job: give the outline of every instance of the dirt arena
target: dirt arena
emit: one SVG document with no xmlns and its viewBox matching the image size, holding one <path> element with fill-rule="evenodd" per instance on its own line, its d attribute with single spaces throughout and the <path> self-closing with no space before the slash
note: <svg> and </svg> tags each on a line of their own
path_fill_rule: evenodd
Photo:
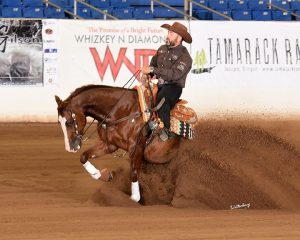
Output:
<svg viewBox="0 0 300 240">
<path fill-rule="evenodd" d="M 141 205 L 130 201 L 129 161 L 126 157 L 121 158 L 122 150 L 113 155 L 91 161 L 99 168 L 109 167 L 115 174 L 113 182 L 107 183 L 95 181 L 86 173 L 79 161 L 80 153 L 73 154 L 65 151 L 62 132 L 59 124 L 44 124 L 32 123 L 24 124 L 0 123 L 0 239 L 115 239 L 275 239 L 300 239 L 300 121 L 285 120 L 211 121 L 200 122 L 195 140 L 182 142 L 177 158 L 168 164 L 161 165 L 143 164 L 140 180 L 142 191 Z M 241 204 L 250 205 L 249 209 L 229 209 Z M 93 137 L 83 148 L 90 146 L 97 139 Z"/>
</svg>

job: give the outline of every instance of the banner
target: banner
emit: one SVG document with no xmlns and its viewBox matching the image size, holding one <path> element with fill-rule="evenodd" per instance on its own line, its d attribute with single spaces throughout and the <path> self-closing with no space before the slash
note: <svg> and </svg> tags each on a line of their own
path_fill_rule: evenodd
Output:
<svg viewBox="0 0 300 240">
<path fill-rule="evenodd" d="M 60 52 L 59 45 L 58 23 L 58 20 L 52 19 L 46 19 L 48 20 L 43 20 L 43 26 L 42 31 L 43 39 L 44 69 L 44 84 L 47 85 L 51 85 L 56 83 L 58 79 L 58 66 L 59 50 Z"/>
<path fill-rule="evenodd" d="M 43 84 L 43 60 L 42 39 L 42 35 L 41 31 L 42 27 L 42 22 L 39 20 L 1 20 L 0 23 L 0 85 L 4 85 L 8 86 L 13 85 L 32 85 L 39 86 Z"/>
<path fill-rule="evenodd" d="M 193 38 L 192 50 L 193 64 L 193 68 L 189 77 L 190 81 L 188 98 L 193 99 L 198 98 L 200 103 L 198 107 L 204 111 L 235 111 L 240 113 L 251 112 L 281 112 L 292 111 L 296 112 L 300 110 L 298 91 L 300 87 L 299 75 L 300 71 L 300 29 L 298 23 L 290 22 L 243 22 L 215 21 L 211 22 L 191 21 L 191 31 Z"/>
<path fill-rule="evenodd" d="M 130 21 L 61 20 L 45 19 L 41 27 L 41 21 L 33 20 L 3 20 L 0 29 L 0 102 L 5 103 L 1 105 L 0 121 L 57 121 L 55 94 L 64 99 L 76 88 L 89 84 L 100 84 L 122 87 L 143 66 L 148 64 L 158 48 L 164 43 L 168 31 L 160 27 L 164 23 L 173 24 L 174 21 Z M 241 116 L 299 116 L 300 112 L 299 78 L 300 68 L 300 26 L 298 22 L 256 22 L 220 21 L 179 21 L 187 26 L 193 38 L 192 44 L 185 44 L 193 59 L 193 66 L 188 76 L 182 96 L 199 115 L 200 119 L 204 117 Z M 15 101 L 6 101 L 13 96 Z M 27 86 L 41 86 L 36 89 Z M 131 85 L 138 84 L 138 80 Z"/>
<path fill-rule="evenodd" d="M 143 65 L 149 65 L 151 58 L 159 47 L 165 43 L 165 38 L 168 31 L 160 27 L 165 21 L 76 21 L 76 25 L 71 21 L 60 21 L 60 35 L 63 36 L 60 43 L 61 54 L 60 55 L 60 65 L 63 65 L 63 69 L 61 79 L 71 78 L 75 82 L 94 83 L 115 86 L 123 86 Z"/>
</svg>

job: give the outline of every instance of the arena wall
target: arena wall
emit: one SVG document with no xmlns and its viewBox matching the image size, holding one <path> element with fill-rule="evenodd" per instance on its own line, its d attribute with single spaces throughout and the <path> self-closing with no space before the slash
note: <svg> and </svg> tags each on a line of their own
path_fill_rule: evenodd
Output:
<svg viewBox="0 0 300 240">
<path fill-rule="evenodd" d="M 76 88 L 88 84 L 100 84 L 116 86 L 123 86 L 127 81 L 141 66 L 148 64 L 156 49 L 163 43 L 166 31 L 159 26 L 166 22 L 172 25 L 173 21 L 104 21 L 43 20 L 41 22 L 42 41 L 39 46 L 36 42 L 20 37 L 14 41 L 15 34 L 11 31 L 2 32 L 1 38 L 6 40 L 6 52 L 2 54 L 0 60 L 5 68 L 0 66 L 0 100 L 1 104 L 0 121 L 24 122 L 31 121 L 51 122 L 57 120 L 56 103 L 53 96 L 57 95 L 64 99 Z M 253 117 L 298 118 L 300 114 L 300 97 L 299 93 L 300 85 L 299 75 L 300 71 L 300 22 L 272 22 L 182 21 L 188 28 L 193 38 L 192 45 L 185 44 L 190 52 L 194 62 L 182 98 L 187 99 L 192 107 L 204 118 L 210 118 L 234 116 Z M 14 78 L 8 75 L 12 72 L 13 59 L 18 59 L 19 65 L 14 64 L 17 73 L 22 72 L 27 63 L 29 71 L 33 74 L 42 68 L 42 77 L 40 81 L 26 81 L 25 77 Z M 10 27 L 16 23 L 3 19 L 2 24 Z M 39 35 L 38 31 L 32 36 L 33 40 Z M 2 52 L 4 45 L 2 40 Z"/>
</svg>

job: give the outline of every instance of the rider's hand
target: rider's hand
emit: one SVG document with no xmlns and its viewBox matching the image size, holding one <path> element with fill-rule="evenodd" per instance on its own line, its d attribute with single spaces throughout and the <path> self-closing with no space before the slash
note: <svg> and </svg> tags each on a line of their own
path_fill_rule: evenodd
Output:
<svg viewBox="0 0 300 240">
<path fill-rule="evenodd" d="M 147 86 L 148 75 L 146 74 L 142 74 L 141 79 L 141 84 L 145 86 Z"/>
<path fill-rule="evenodd" d="M 151 72 L 150 67 L 151 66 L 143 66 L 141 69 L 141 71 L 143 74 L 147 74 Z"/>
<path fill-rule="evenodd" d="M 164 84 L 164 80 L 161 78 L 158 79 L 158 84 Z"/>
</svg>

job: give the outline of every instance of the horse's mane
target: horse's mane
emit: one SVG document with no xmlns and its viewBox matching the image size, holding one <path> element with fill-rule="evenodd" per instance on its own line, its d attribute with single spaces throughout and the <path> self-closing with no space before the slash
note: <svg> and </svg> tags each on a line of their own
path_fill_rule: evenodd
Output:
<svg viewBox="0 0 300 240">
<path fill-rule="evenodd" d="M 131 91 L 136 91 L 133 89 L 129 89 L 118 87 L 109 86 L 105 85 L 97 85 L 92 84 L 88 85 L 85 85 L 76 89 L 63 101 L 61 103 L 58 107 L 58 110 L 59 112 L 66 108 L 69 103 L 71 102 L 72 98 L 73 98 L 83 92 L 88 90 L 95 89 L 101 89 L 105 88 L 110 89 L 117 89 Z"/>
<path fill-rule="evenodd" d="M 64 102 L 70 102 L 72 99 L 73 98 L 83 92 L 88 90 L 102 88 L 106 88 L 121 89 L 125 90 L 125 89 L 125 88 L 109 86 L 105 85 L 99 85 L 89 84 L 91 85 L 86 85 L 78 88 L 74 90 Z M 132 90 L 130 89 L 126 89 L 127 90 Z"/>
</svg>

